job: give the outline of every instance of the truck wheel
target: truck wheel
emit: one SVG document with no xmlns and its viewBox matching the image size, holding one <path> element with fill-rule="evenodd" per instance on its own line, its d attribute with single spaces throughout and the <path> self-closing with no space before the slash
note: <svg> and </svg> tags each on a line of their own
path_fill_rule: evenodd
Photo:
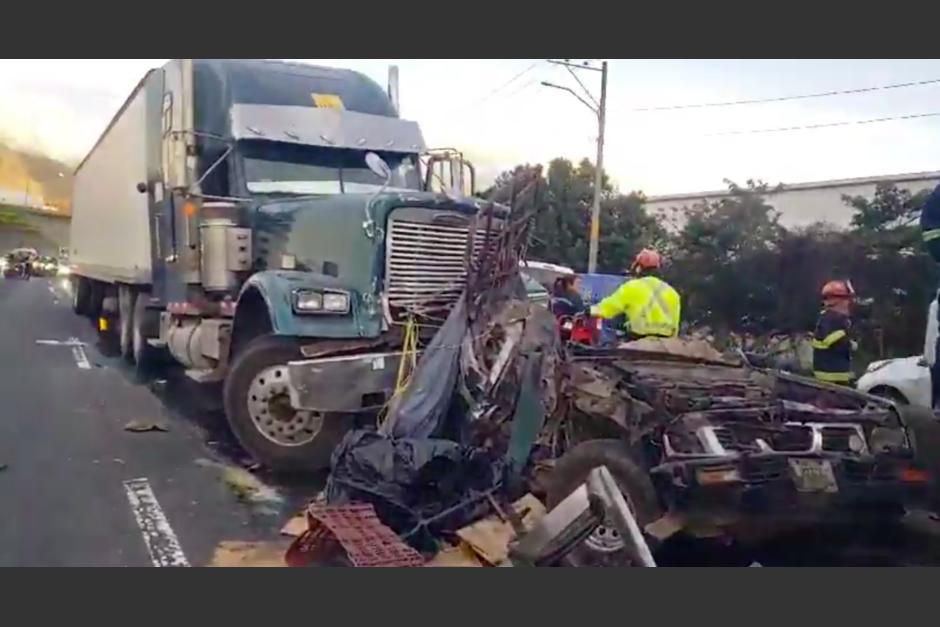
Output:
<svg viewBox="0 0 940 627">
<path fill-rule="evenodd" d="M 147 340 L 158 337 L 159 333 L 159 314 L 156 310 L 147 308 L 148 293 L 139 293 L 136 298 L 133 311 L 132 340 L 132 356 L 135 367 L 135 374 L 140 381 L 146 380 L 162 363 L 163 351 L 150 345 Z"/>
<path fill-rule="evenodd" d="M 120 352 L 122 357 L 127 361 L 133 363 L 134 357 L 133 342 L 134 316 L 136 307 L 137 293 L 131 286 L 123 285 L 118 285 L 118 292 L 119 330 L 118 328 Z"/>
<path fill-rule="evenodd" d="M 89 314 L 90 285 L 88 280 L 82 277 L 76 277 L 72 279 L 72 308 L 74 313 L 81 316 L 85 316 Z"/>
<path fill-rule="evenodd" d="M 606 466 L 620 487 L 626 501 L 641 528 L 661 515 L 660 509 L 655 489 L 645 470 L 631 459 L 626 444 L 619 440 L 589 440 L 577 445 L 559 459 L 548 480 L 547 503 L 549 508 L 554 507 L 586 481 L 590 472 L 596 467 Z M 597 529 L 568 555 L 568 563 L 577 566 L 631 566 L 629 554 L 624 547 L 624 542 L 613 525 L 602 524 Z"/>
<path fill-rule="evenodd" d="M 297 342 L 289 338 L 266 335 L 254 339 L 240 350 L 224 382 L 224 403 L 226 416 L 233 433 L 245 450 L 262 463 L 277 471 L 312 471 L 328 468 L 332 450 L 353 423 L 347 416 L 295 410 L 291 405 L 288 393 L 286 363 L 302 357 Z"/>
</svg>

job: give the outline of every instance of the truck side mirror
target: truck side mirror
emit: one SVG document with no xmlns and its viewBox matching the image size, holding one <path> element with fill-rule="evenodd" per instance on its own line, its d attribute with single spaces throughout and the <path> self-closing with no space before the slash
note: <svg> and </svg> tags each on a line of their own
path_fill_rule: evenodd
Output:
<svg viewBox="0 0 940 627">
<path fill-rule="evenodd" d="M 145 182 L 138 182 L 136 186 L 137 191 L 142 194 L 147 192 L 148 190 L 148 184 Z"/>
<path fill-rule="evenodd" d="M 391 176 L 391 170 L 387 163 L 377 154 L 373 152 L 368 152 L 365 157 L 366 163 L 370 170 L 379 177 L 385 179 L 387 184 Z"/>
</svg>

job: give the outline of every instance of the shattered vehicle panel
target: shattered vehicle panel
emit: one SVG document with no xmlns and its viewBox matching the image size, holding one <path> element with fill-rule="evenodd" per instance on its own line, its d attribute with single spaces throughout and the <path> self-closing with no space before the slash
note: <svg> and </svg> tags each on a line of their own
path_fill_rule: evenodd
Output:
<svg viewBox="0 0 940 627">
<path fill-rule="evenodd" d="M 582 354 L 570 362 L 567 393 L 573 407 L 563 428 L 565 447 L 595 437 L 620 439 L 631 457 L 648 472 L 662 511 L 683 522 L 669 532 L 701 525 L 741 534 L 772 531 L 766 524 L 771 519 L 775 527 L 806 524 L 864 507 L 889 511 L 924 499 L 927 488 L 927 473 L 917 465 L 909 432 L 891 402 L 786 374 L 668 354 L 657 358 L 646 351 L 633 352 L 627 349 L 594 356 Z"/>
</svg>

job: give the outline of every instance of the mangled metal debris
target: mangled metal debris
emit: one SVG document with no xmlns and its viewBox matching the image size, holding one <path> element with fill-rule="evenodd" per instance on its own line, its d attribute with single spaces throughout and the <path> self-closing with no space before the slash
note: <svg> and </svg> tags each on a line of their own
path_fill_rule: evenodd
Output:
<svg viewBox="0 0 940 627">
<path fill-rule="evenodd" d="M 469 255 L 466 291 L 432 340 L 420 346 L 420 358 L 405 387 L 397 393 L 378 429 L 351 431 L 334 453 L 325 498 L 330 509 L 368 503 L 382 522 L 428 562 L 501 565 L 655 565 L 664 548 L 681 541 L 715 541 L 717 547 L 746 545 L 783 529 L 869 515 L 887 516 L 923 499 L 928 476 L 916 454 L 910 432 L 917 416 L 886 401 L 775 371 L 758 369 L 699 340 L 642 340 L 615 348 L 593 349 L 562 346 L 554 317 L 547 309 L 528 302 L 519 271 L 530 216 L 523 216 L 489 239 L 492 206 L 476 218 L 487 233 L 482 255 Z M 550 510 L 535 525 L 525 525 L 511 504 L 528 493 Z M 479 529 L 501 530 L 477 538 Z"/>
</svg>

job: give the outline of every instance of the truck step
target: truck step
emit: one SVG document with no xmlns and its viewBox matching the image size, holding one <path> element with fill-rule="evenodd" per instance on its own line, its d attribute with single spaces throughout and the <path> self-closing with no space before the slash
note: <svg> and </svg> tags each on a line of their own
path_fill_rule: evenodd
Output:
<svg viewBox="0 0 940 627">
<path fill-rule="evenodd" d="M 192 380 L 199 383 L 206 383 L 222 381 L 224 378 L 224 372 L 220 372 L 219 370 L 211 370 L 189 369 L 185 371 L 185 375 Z"/>
</svg>

